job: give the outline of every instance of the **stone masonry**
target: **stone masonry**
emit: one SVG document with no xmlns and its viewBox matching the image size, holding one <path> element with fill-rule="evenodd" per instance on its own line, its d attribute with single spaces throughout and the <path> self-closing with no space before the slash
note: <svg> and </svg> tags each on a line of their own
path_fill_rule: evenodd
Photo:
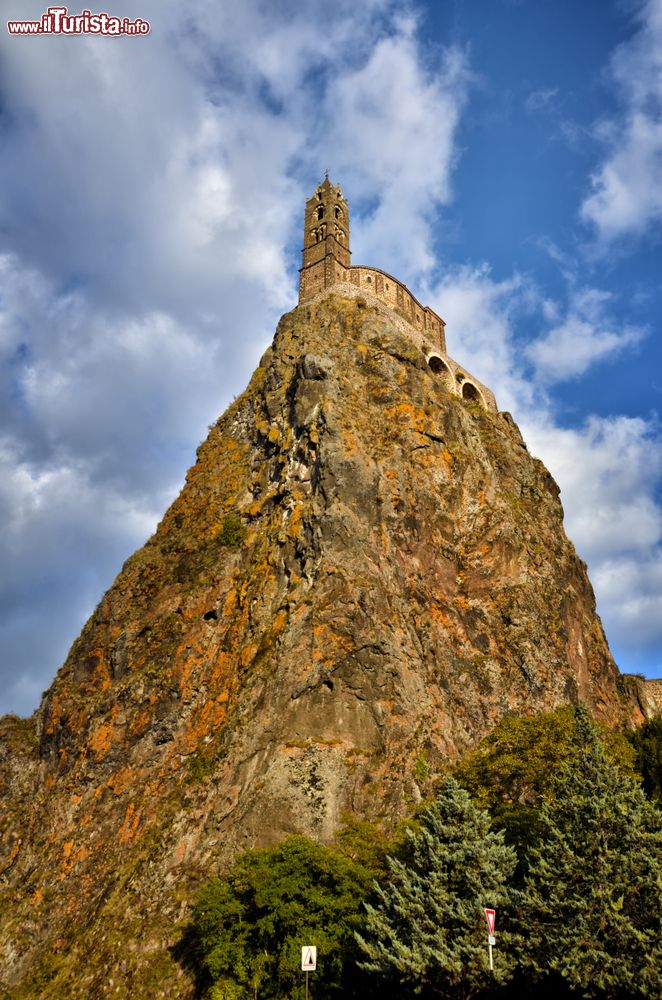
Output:
<svg viewBox="0 0 662 1000">
<path fill-rule="evenodd" d="M 340 187 L 331 184 L 328 174 L 305 205 L 304 242 L 300 275 L 299 305 L 321 297 L 329 290 L 353 296 L 360 290 L 361 295 L 386 306 L 400 319 L 398 326 L 420 346 L 432 371 L 436 373 L 448 391 L 469 401 L 476 402 L 493 412 L 499 411 L 493 393 L 447 354 L 444 321 L 430 307 L 422 305 L 402 282 L 381 269 L 351 264 L 349 229 L 349 207 Z"/>
</svg>

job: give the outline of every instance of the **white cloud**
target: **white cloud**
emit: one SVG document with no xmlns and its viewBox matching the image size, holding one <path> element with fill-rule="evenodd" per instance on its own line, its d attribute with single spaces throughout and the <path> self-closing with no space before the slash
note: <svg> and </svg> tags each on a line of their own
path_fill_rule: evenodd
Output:
<svg viewBox="0 0 662 1000">
<path fill-rule="evenodd" d="M 581 213 L 584 220 L 594 225 L 601 241 L 608 242 L 626 235 L 638 236 L 662 220 L 662 0 L 646 0 L 639 10 L 639 29 L 633 37 L 617 49 L 612 60 L 611 75 L 623 104 L 622 116 L 600 123 L 599 134 L 607 145 L 607 157 L 591 176 L 591 191 L 582 204 Z"/>
<path fill-rule="evenodd" d="M 632 655 L 642 648 L 659 646 L 660 622 L 662 618 L 662 554 L 659 547 L 650 553 L 641 555 L 639 559 L 624 557 L 605 560 L 595 571 L 593 581 L 602 603 L 608 609 L 610 629 L 613 643 Z"/>
<path fill-rule="evenodd" d="M 126 497 L 124 491 L 113 491 L 107 483 L 94 484 L 83 463 L 38 467 L 21 459 L 12 441 L 0 440 L 0 517 L 4 526 L 0 541 L 0 563 L 5 571 L 0 578 L 0 610 L 2 618 L 2 647 L 3 697 L 7 708 L 27 715 L 34 708 L 40 693 L 63 660 L 69 643 L 113 577 L 129 550 L 144 541 L 157 521 L 157 510 L 147 508 L 145 498 L 134 500 Z"/>
<path fill-rule="evenodd" d="M 522 428 L 531 449 L 541 457 L 561 486 L 564 506 L 566 531 L 588 564 L 600 611 L 611 643 L 627 656 L 660 646 L 662 639 L 662 510 L 659 499 L 662 482 L 662 434 L 657 423 L 636 418 L 591 418 L 577 429 L 563 429 L 553 425 L 548 415 L 533 415 L 522 421 Z M 628 662 L 621 662 L 621 669 L 628 669 Z"/>
<path fill-rule="evenodd" d="M 401 32 L 378 42 L 366 64 L 334 81 L 327 93 L 325 110 L 333 123 L 328 140 L 338 169 L 355 196 L 378 203 L 360 217 L 360 226 L 354 226 L 353 249 L 355 260 L 370 262 L 379 260 L 384 268 L 411 282 L 432 266 L 434 233 L 439 206 L 450 200 L 452 171 L 456 155 L 455 133 L 466 98 L 469 75 L 465 55 L 457 49 L 449 49 L 434 70 L 423 66 L 410 23 L 401 21 Z"/>
<path fill-rule="evenodd" d="M 662 540 L 662 511 L 655 500 L 655 490 L 662 479 L 662 462 L 658 427 L 640 418 L 617 417 L 607 418 L 590 417 L 579 429 L 565 429 L 554 425 L 547 414 L 526 416 L 527 438 L 532 449 L 542 454 L 552 473 L 563 486 L 563 496 L 568 532 L 587 560 L 594 562 L 619 557 L 626 553 L 639 556 L 652 550 Z"/>
<path fill-rule="evenodd" d="M 533 91 L 529 94 L 525 102 L 525 109 L 531 113 L 547 112 L 554 107 L 556 97 L 559 93 L 559 87 L 552 88 L 544 88 Z"/>
<path fill-rule="evenodd" d="M 613 356 L 639 342 L 646 331 L 631 325 L 618 326 L 613 315 L 613 294 L 594 288 L 584 288 L 571 295 L 564 318 L 526 348 L 526 355 L 535 365 L 538 377 L 545 383 L 559 382 L 583 374 L 596 362 Z M 553 315 L 558 309 L 552 311 L 548 305 L 548 315 Z"/>
<path fill-rule="evenodd" d="M 517 318 L 534 307 L 537 298 L 534 289 L 519 273 L 501 281 L 494 281 L 487 265 L 476 267 L 467 266 L 448 271 L 440 283 L 428 292 L 426 299 L 447 323 L 447 345 L 449 353 L 475 376 L 495 392 L 499 408 L 513 412 L 525 410 L 533 404 L 532 386 L 517 362 L 512 330 Z"/>
</svg>

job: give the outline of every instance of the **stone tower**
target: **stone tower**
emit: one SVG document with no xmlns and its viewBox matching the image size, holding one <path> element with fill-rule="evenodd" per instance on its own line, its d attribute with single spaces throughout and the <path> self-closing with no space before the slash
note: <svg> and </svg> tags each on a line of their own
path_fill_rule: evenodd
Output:
<svg viewBox="0 0 662 1000">
<path fill-rule="evenodd" d="M 299 303 L 304 302 L 325 288 L 339 281 L 349 281 L 350 256 L 349 241 L 349 209 L 340 187 L 334 187 L 327 175 L 306 204 L 304 228 L 304 240 L 300 278 Z"/>
</svg>

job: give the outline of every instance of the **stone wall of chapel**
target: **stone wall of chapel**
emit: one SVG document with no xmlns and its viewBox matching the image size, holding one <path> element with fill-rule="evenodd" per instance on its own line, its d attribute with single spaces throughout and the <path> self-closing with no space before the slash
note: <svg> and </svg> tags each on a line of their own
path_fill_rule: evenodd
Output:
<svg viewBox="0 0 662 1000">
<path fill-rule="evenodd" d="M 645 679 L 645 689 L 647 694 L 653 701 L 656 707 L 658 713 L 662 713 L 662 679 Z"/>
<path fill-rule="evenodd" d="M 446 354 L 445 323 L 434 311 L 420 303 L 412 294 L 406 286 L 391 275 L 379 269 L 357 264 L 349 269 L 349 279 L 351 283 L 375 296 L 393 309 L 418 331 L 433 347 Z M 336 280 L 347 280 L 345 276 L 336 278 Z"/>
</svg>

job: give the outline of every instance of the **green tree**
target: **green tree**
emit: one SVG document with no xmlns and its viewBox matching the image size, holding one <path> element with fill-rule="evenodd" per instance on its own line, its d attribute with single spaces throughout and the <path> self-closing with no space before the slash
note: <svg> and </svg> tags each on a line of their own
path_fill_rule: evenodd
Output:
<svg viewBox="0 0 662 1000">
<path fill-rule="evenodd" d="M 506 841 L 523 852 L 536 834 L 540 808 L 545 800 L 553 798 L 555 781 L 562 767 L 578 755 L 579 749 L 574 738 L 575 729 L 574 710 L 571 706 L 562 706 L 553 711 L 531 716 L 507 716 L 501 719 L 490 733 L 473 752 L 463 759 L 455 770 L 454 775 L 460 784 L 469 791 L 475 804 L 489 812 L 494 826 L 505 830 Z M 623 734 L 605 730 L 603 737 L 609 756 L 627 774 L 635 776 L 634 749 Z"/>
<path fill-rule="evenodd" d="M 489 816 L 473 805 L 468 794 L 449 776 L 436 800 L 420 817 L 419 831 L 408 831 L 403 859 L 388 858 L 388 880 L 382 885 L 376 884 L 374 904 L 366 904 L 365 930 L 355 936 L 365 956 L 361 967 L 397 985 L 401 996 L 403 991 L 468 999 L 489 982 L 484 911 L 487 906 L 501 907 L 508 899 L 507 883 L 515 867 L 515 851 L 503 843 L 503 833 L 491 832 Z M 507 982 L 513 966 L 500 950 L 495 963 L 495 982 Z"/>
<path fill-rule="evenodd" d="M 648 997 L 657 1000 L 662 996 L 661 904 L 662 878 L 662 816 L 646 799 L 640 786 L 625 776 L 609 758 L 585 707 L 576 709 L 574 739 L 578 751 L 563 768 L 555 786 L 553 799 L 545 802 L 540 813 L 540 838 L 531 850 L 529 871 L 517 904 L 522 930 L 522 964 L 528 975 L 542 981 L 554 974 L 585 998 Z"/>
<path fill-rule="evenodd" d="M 649 797 L 660 806 L 662 806 L 662 715 L 657 715 L 630 733 L 628 737 L 634 748 L 636 767 L 642 778 L 644 790 Z"/>
<path fill-rule="evenodd" d="M 361 921 L 361 904 L 368 894 L 374 872 L 338 853 L 299 836 L 292 836 L 273 848 L 250 851 L 240 856 L 224 878 L 211 881 L 203 890 L 193 911 L 192 937 L 197 958 L 213 985 L 213 997 L 235 1000 L 302 996 L 301 947 L 312 944 L 318 948 L 318 968 L 314 975 L 315 998 L 328 998 L 350 994 L 349 980 L 357 948 L 352 934 Z"/>
</svg>

